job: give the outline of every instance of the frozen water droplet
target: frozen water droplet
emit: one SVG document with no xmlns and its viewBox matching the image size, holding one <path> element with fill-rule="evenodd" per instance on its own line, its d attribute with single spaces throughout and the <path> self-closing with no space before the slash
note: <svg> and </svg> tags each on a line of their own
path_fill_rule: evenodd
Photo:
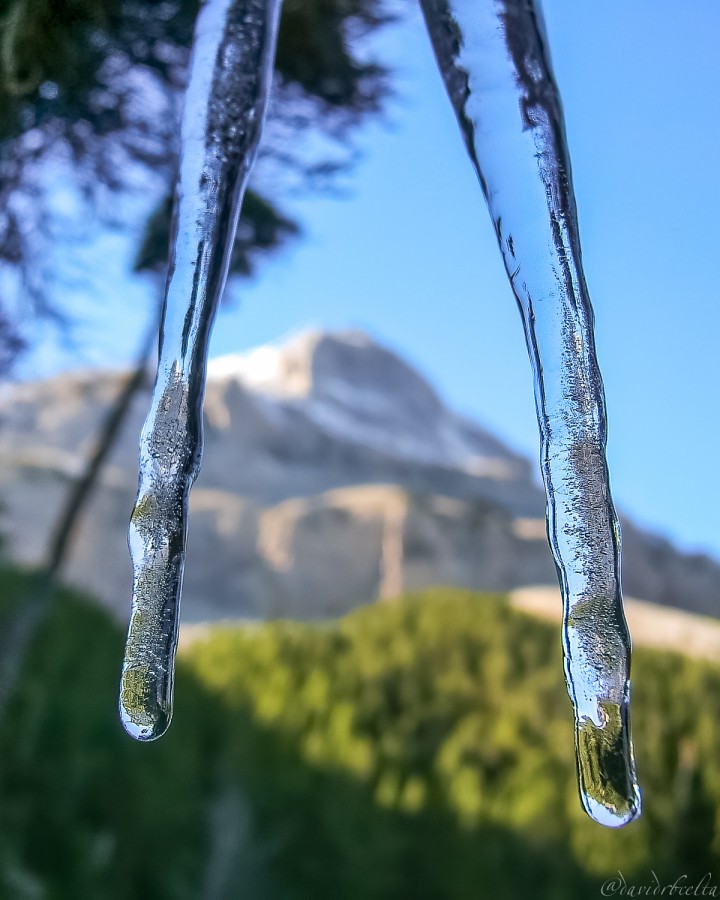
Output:
<svg viewBox="0 0 720 900">
<path fill-rule="evenodd" d="M 174 235 L 165 300 L 157 375 L 150 410 L 141 435 L 139 488 L 129 530 L 129 544 L 133 565 L 133 602 L 120 689 L 120 716 L 127 733 L 139 740 L 151 740 L 163 735 L 172 717 L 173 677 L 186 541 L 188 494 L 199 468 L 202 450 L 202 407 L 209 336 L 225 282 L 242 199 L 256 151 L 272 73 L 280 0 L 206 0 L 197 19 L 183 117 Z"/>
<path fill-rule="evenodd" d="M 610 492 L 605 454 L 606 430 L 604 391 L 595 353 L 592 310 L 583 273 L 576 210 L 560 100 L 551 68 L 541 13 L 534 0 L 421 0 L 439 66 L 491 213 L 511 285 L 521 311 L 534 377 L 543 474 L 547 495 L 548 534 L 563 594 L 565 673 L 575 712 L 579 788 L 587 814 L 604 825 L 622 826 L 640 814 L 640 796 L 636 781 L 629 725 L 630 640 L 622 605 L 620 574 L 620 532 Z"/>
<path fill-rule="evenodd" d="M 626 720 L 628 705 L 601 703 L 602 722 L 599 726 L 589 718 L 580 719 L 577 728 L 577 753 L 579 784 L 584 806 L 591 817 L 602 824 L 611 827 L 621 827 L 637 816 L 640 802 L 636 786 L 632 780 L 633 772 L 626 762 L 631 756 L 631 748 L 627 746 L 629 735 L 629 726 Z"/>
</svg>

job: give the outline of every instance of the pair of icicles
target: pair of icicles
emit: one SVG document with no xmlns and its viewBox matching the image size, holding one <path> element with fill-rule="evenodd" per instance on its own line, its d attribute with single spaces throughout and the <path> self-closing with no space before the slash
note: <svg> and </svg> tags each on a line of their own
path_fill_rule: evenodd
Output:
<svg viewBox="0 0 720 900">
<path fill-rule="evenodd" d="M 641 811 L 629 727 L 630 640 L 622 606 L 620 575 L 620 532 L 608 484 L 604 395 L 594 347 L 593 316 L 583 273 L 575 203 L 559 95 L 551 69 L 541 13 L 534 0 L 420 0 L 443 78 L 489 207 L 512 288 L 520 308 L 534 377 L 549 538 L 562 589 L 565 675 L 573 706 L 580 796 L 587 814 L 606 826 L 622 826 Z M 172 715 L 173 677 L 186 540 L 189 489 L 199 470 L 202 448 L 202 411 L 209 335 L 225 282 L 242 199 L 257 148 L 273 70 L 280 0 L 206 0 L 197 20 L 183 118 L 173 240 L 160 343 L 158 371 L 150 411 L 141 436 L 139 488 L 128 539 L 134 568 L 133 606 L 121 683 L 120 712 L 125 729 L 137 740 L 154 740 L 166 731 Z"/>
</svg>

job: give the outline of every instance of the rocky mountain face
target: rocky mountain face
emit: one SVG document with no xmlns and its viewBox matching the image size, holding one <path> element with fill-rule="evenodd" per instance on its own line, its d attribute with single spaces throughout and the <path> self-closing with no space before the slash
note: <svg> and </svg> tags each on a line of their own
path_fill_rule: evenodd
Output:
<svg viewBox="0 0 720 900">
<path fill-rule="evenodd" d="M 493 590 L 557 583 L 544 532 L 544 497 L 534 478 L 535 467 L 476 424 L 451 412 L 424 378 L 399 357 L 360 332 L 305 332 L 286 343 L 212 361 L 207 379 L 204 466 L 192 495 L 183 612 L 186 621 L 265 616 L 320 617 L 342 613 L 355 606 L 434 583 Z M 6 388 L 0 399 L 0 528 L 8 555 L 26 564 L 41 561 L 65 491 L 82 470 L 103 414 L 118 392 L 124 373 L 94 370 Z M 139 395 L 82 524 L 66 572 L 67 579 L 93 592 L 120 618 L 127 618 L 131 573 L 125 533 L 137 483 L 137 440 L 149 399 L 149 387 Z M 720 609 L 720 564 L 707 557 L 682 555 L 666 541 L 640 531 L 624 520 L 624 580 L 627 594 L 715 616 Z"/>
</svg>

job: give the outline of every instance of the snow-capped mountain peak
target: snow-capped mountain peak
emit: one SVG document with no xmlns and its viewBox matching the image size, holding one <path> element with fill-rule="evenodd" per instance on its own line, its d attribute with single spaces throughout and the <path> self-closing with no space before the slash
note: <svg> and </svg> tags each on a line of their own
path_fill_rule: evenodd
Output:
<svg viewBox="0 0 720 900">
<path fill-rule="evenodd" d="M 328 332 L 314 330 L 301 332 L 282 343 L 263 346 L 247 353 L 221 357 L 211 361 L 207 370 L 210 382 L 236 381 L 246 390 L 273 403 L 289 403 L 328 434 L 403 459 L 460 470 L 468 474 L 503 479 L 516 478 L 520 469 L 525 470 L 524 462 L 484 430 L 450 411 L 425 378 L 398 355 L 360 331 Z"/>
</svg>

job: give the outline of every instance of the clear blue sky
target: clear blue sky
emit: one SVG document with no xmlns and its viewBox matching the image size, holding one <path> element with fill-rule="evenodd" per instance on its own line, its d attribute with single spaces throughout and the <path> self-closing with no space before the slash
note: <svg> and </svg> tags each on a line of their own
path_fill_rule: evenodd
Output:
<svg viewBox="0 0 720 900">
<path fill-rule="evenodd" d="M 690 548 L 708 549 L 720 557 L 720 477 L 716 463 L 720 434 L 717 395 L 720 388 L 720 287 L 716 271 L 720 240 L 720 127 L 718 120 L 720 2 L 696 0 L 682 6 L 675 2 L 545 0 L 544 6 L 554 64 L 564 101 L 588 281 L 596 313 L 598 351 L 608 399 L 611 478 L 617 505 L 638 521 Z M 419 365 L 452 405 L 485 423 L 516 448 L 537 459 L 538 448 L 531 379 L 519 317 L 506 279 L 480 189 L 468 162 L 418 14 L 401 26 L 389 29 L 378 42 L 383 55 L 397 70 L 397 99 L 389 106 L 387 123 L 366 127 L 358 139 L 364 156 L 353 175 L 350 197 L 295 198 L 287 205 L 304 222 L 305 236 L 287 253 L 264 265 L 258 279 L 234 288 L 241 301 L 218 319 L 212 346 L 215 355 L 249 348 L 306 325 L 363 327 Z M 102 286 L 109 303 L 102 313 L 88 300 L 90 316 L 77 337 L 87 361 L 119 361 L 130 354 L 140 329 L 127 312 L 142 307 L 142 287 L 130 285 L 123 274 L 128 252 L 118 237 L 106 236 Z M 35 372 L 67 367 L 69 360 L 46 344 L 30 363 Z M 109 302 L 119 292 L 124 304 Z"/>
</svg>

